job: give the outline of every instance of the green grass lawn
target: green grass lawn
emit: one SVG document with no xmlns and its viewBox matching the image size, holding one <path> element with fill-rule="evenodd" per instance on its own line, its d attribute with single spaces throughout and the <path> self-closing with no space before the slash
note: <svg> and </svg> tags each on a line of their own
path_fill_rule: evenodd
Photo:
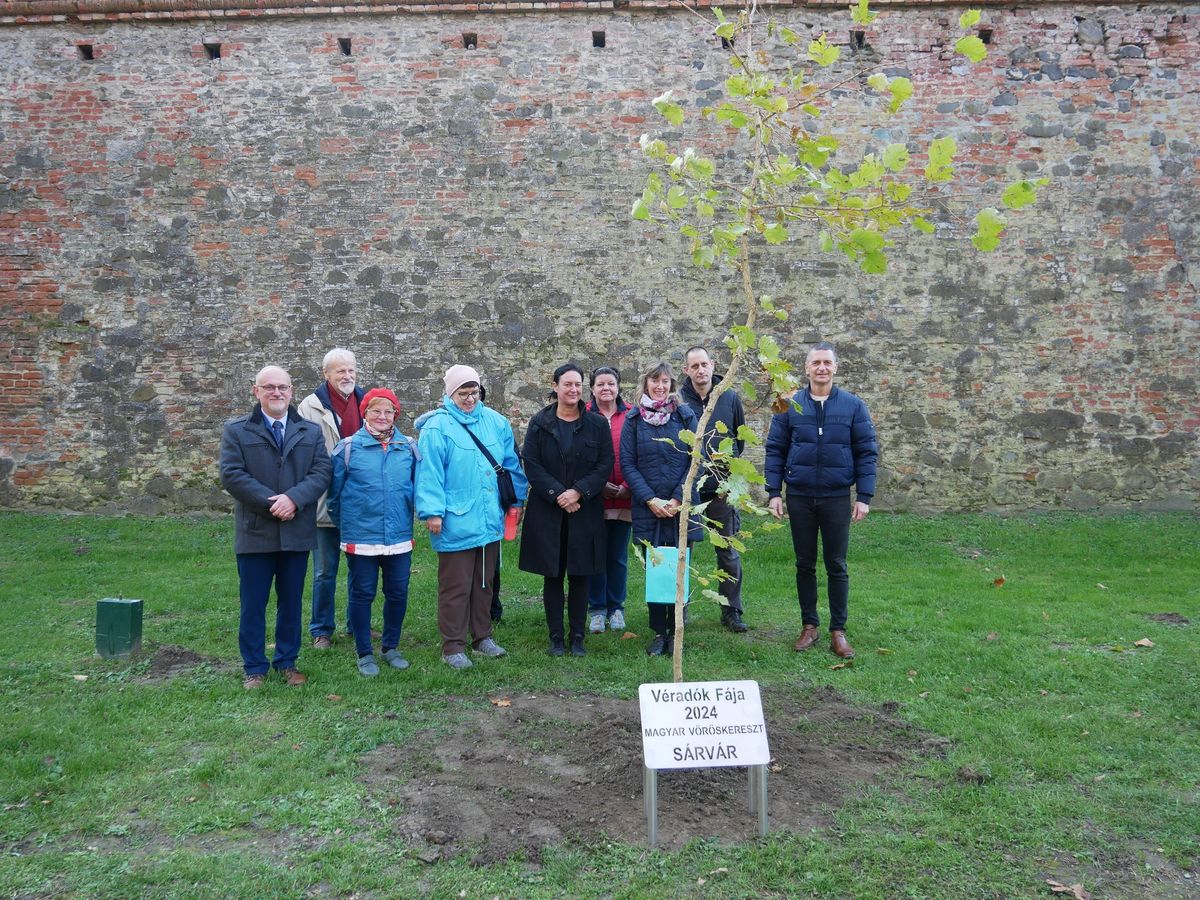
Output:
<svg viewBox="0 0 1200 900">
<path fill-rule="evenodd" d="M 538 580 L 515 571 L 515 551 L 505 561 L 506 622 L 498 633 L 511 659 L 455 674 L 439 662 L 435 609 L 435 558 L 425 543 L 417 548 L 403 647 L 414 668 L 368 681 L 358 675 L 344 639 L 329 653 L 302 652 L 300 665 L 312 682 L 291 690 L 274 680 L 254 695 L 242 691 L 236 639 L 237 593 L 229 521 L 70 517 L 0 513 L 0 606 L 7 616 L 0 638 L 0 893 L 7 895 L 283 897 L 313 894 L 393 896 L 758 896 L 967 897 L 1051 896 L 1045 878 L 1081 883 L 1098 896 L 1195 896 L 1200 894 L 1200 524 L 1193 515 L 873 516 L 852 531 L 850 636 L 859 658 L 845 669 L 824 648 L 797 655 L 790 647 L 800 628 L 787 531 L 757 539 L 746 561 L 747 637 L 716 629 L 716 607 L 698 606 L 684 662 L 685 680 L 752 678 L 764 686 L 833 687 L 864 707 L 898 703 L 897 717 L 949 741 L 947 754 L 904 767 L 885 785 L 855 789 L 828 829 L 800 834 L 781 832 L 737 846 L 699 841 L 676 853 L 617 843 L 555 848 L 536 866 L 520 860 L 474 867 L 466 857 L 429 866 L 390 834 L 388 808 L 369 796 L 361 779 L 364 753 L 456 715 L 446 697 L 480 699 L 499 690 L 590 692 L 635 701 L 639 682 L 670 680 L 669 661 L 645 658 L 646 614 L 640 599 L 628 602 L 630 626 L 643 640 L 591 639 L 586 660 L 548 659 Z M 95 600 L 112 595 L 145 599 L 145 657 L 132 663 L 100 660 L 94 653 Z M 147 682 L 154 650 L 168 644 L 229 663 L 229 669 L 202 665 L 174 678 Z M 630 598 L 640 598 L 641 578 L 631 566 Z M 1191 624 L 1153 618 L 1170 612 Z"/>
</svg>

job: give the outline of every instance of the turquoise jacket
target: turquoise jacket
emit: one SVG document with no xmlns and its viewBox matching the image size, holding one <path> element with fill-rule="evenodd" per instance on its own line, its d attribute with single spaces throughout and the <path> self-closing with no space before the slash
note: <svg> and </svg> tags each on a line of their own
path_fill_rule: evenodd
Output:
<svg viewBox="0 0 1200 900">
<path fill-rule="evenodd" d="M 503 521 L 495 473 L 464 427 L 470 428 L 498 462 L 511 473 L 519 502 L 524 505 L 528 489 L 528 483 L 516 451 L 512 430 L 506 419 L 478 402 L 471 414 L 461 412 L 448 395 L 444 395 L 441 409 L 417 419 L 419 460 L 417 465 L 416 516 L 423 521 L 431 517 L 442 517 L 441 534 L 431 535 L 432 546 L 438 552 L 453 552 L 483 546 L 502 539 Z"/>
</svg>

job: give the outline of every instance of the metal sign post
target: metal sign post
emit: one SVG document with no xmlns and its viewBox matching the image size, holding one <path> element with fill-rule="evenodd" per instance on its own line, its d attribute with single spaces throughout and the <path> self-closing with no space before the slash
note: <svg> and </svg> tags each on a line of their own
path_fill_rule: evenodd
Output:
<svg viewBox="0 0 1200 900">
<path fill-rule="evenodd" d="M 746 766 L 748 773 L 749 811 L 758 815 L 758 834 L 767 835 L 767 764 L 770 758 L 758 683 L 748 681 L 644 684 L 639 687 L 644 760 L 644 802 L 650 847 L 657 844 L 657 770 L 664 769 Z"/>
</svg>

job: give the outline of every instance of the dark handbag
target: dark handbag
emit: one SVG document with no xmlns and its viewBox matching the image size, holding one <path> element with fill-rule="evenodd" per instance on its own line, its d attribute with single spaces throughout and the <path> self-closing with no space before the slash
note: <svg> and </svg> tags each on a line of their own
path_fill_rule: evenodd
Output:
<svg viewBox="0 0 1200 900">
<path fill-rule="evenodd" d="M 496 461 L 484 445 L 464 423 L 460 423 L 486 458 L 496 475 L 499 498 L 499 504 L 502 511 L 506 511 L 519 503 L 511 473 Z"/>
</svg>

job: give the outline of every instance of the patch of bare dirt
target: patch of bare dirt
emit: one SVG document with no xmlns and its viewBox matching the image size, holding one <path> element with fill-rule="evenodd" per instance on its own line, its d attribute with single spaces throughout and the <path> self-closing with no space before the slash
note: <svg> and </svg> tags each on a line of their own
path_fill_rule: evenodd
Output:
<svg viewBox="0 0 1200 900">
<path fill-rule="evenodd" d="M 1146 617 L 1150 620 L 1161 623 L 1179 626 L 1186 626 L 1190 624 L 1190 620 L 1182 615 L 1175 612 L 1165 612 L 1161 613 L 1151 614 Z"/>
<path fill-rule="evenodd" d="M 150 658 L 149 666 L 144 674 L 138 680 L 142 683 L 160 683 L 185 674 L 203 666 L 210 671 L 221 672 L 231 670 L 230 662 L 217 658 L 204 656 L 186 648 L 174 645 L 164 645 L 157 648 Z"/>
<path fill-rule="evenodd" d="M 1158 848 L 1132 842 L 1119 852 L 1089 854 L 1080 858 L 1065 852 L 1051 859 L 1046 868 L 1046 880 L 1069 885 L 1079 884 L 1094 898 L 1113 898 L 1117 900 L 1192 900 L 1200 895 L 1200 873 L 1183 870 L 1166 858 Z"/>
<path fill-rule="evenodd" d="M 520 852 L 536 862 L 543 847 L 569 840 L 593 843 L 608 837 L 634 843 L 645 841 L 641 724 L 638 700 L 552 694 L 508 698 L 510 706 L 461 701 L 456 704 L 461 720 L 451 728 L 424 730 L 403 746 L 384 745 L 365 755 L 364 781 L 372 798 L 395 809 L 394 827 L 398 837 L 412 844 L 426 862 L 472 850 L 477 862 L 491 862 Z M 896 704 L 877 709 L 854 708 L 832 688 L 766 690 L 763 700 L 772 759 L 768 780 L 769 828 L 801 831 L 826 825 L 848 795 L 916 757 L 943 754 L 948 741 L 933 739 L 891 715 Z M 659 771 L 659 846 L 673 850 L 698 837 L 739 843 L 756 836 L 756 820 L 749 814 L 747 773 L 744 767 Z"/>
</svg>

